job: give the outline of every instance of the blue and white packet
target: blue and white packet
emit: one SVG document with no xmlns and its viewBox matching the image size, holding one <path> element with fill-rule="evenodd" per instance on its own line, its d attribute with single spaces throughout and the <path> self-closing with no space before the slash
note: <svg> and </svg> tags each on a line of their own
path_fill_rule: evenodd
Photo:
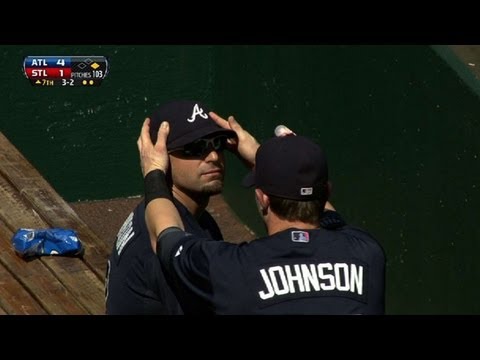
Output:
<svg viewBox="0 0 480 360">
<path fill-rule="evenodd" d="M 66 255 L 70 256 L 81 255 L 83 252 L 83 247 L 77 234 L 74 230 L 58 228 L 44 229 L 28 229 L 22 228 L 17 231 L 12 238 L 12 243 L 16 252 L 23 257 L 46 255 Z"/>
</svg>

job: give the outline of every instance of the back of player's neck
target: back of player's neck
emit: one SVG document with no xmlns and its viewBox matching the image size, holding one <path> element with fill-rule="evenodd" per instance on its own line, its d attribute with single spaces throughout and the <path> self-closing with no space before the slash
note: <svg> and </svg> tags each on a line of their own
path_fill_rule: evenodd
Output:
<svg viewBox="0 0 480 360">
<path fill-rule="evenodd" d="M 269 220 L 267 224 L 267 230 L 269 235 L 272 235 L 290 228 L 294 228 L 302 230 L 309 230 L 318 228 L 320 226 L 300 221 L 291 221 L 280 219 L 277 217 Z"/>
</svg>

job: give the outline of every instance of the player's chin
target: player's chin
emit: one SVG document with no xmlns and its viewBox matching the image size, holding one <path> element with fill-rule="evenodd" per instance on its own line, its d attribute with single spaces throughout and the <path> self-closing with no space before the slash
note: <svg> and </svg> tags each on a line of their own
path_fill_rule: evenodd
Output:
<svg viewBox="0 0 480 360">
<path fill-rule="evenodd" d="M 215 180 L 209 181 L 209 182 L 205 184 L 203 188 L 203 192 L 210 195 L 215 195 L 221 193 L 223 189 L 223 179 L 217 179 Z"/>
</svg>

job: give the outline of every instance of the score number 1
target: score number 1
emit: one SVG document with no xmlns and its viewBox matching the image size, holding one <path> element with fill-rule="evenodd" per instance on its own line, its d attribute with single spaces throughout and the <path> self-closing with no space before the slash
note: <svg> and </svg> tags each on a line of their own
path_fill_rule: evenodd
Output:
<svg viewBox="0 0 480 360">
<path fill-rule="evenodd" d="M 74 79 L 62 79 L 62 86 L 67 86 L 65 85 L 74 86 Z M 65 66 L 65 59 L 64 59 L 61 58 L 57 60 L 56 64 L 60 66 Z M 64 76 L 64 72 L 61 68 L 59 71 L 60 75 L 60 77 L 62 77 Z"/>
</svg>

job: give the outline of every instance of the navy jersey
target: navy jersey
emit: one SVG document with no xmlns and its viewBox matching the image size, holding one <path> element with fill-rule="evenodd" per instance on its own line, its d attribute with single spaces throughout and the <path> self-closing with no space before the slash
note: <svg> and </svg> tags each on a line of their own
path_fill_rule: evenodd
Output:
<svg viewBox="0 0 480 360">
<path fill-rule="evenodd" d="M 186 313 L 206 312 L 220 314 L 384 314 L 385 256 L 382 247 L 369 233 L 350 225 L 310 230 L 291 228 L 272 235 L 239 245 L 209 241 L 182 231 L 170 229 L 162 236 L 158 254 L 166 269 Z"/>
<path fill-rule="evenodd" d="M 106 311 L 108 315 L 121 314 L 184 314 L 164 275 L 159 261 L 152 249 L 145 220 L 145 206 L 143 200 L 128 217 L 119 231 L 108 262 L 105 290 L 106 290 Z M 174 200 L 175 205 L 180 214 L 186 231 L 201 237 L 218 240 L 223 240 L 222 235 L 215 221 L 206 210 L 197 221 L 189 211 L 178 201 Z"/>
</svg>

